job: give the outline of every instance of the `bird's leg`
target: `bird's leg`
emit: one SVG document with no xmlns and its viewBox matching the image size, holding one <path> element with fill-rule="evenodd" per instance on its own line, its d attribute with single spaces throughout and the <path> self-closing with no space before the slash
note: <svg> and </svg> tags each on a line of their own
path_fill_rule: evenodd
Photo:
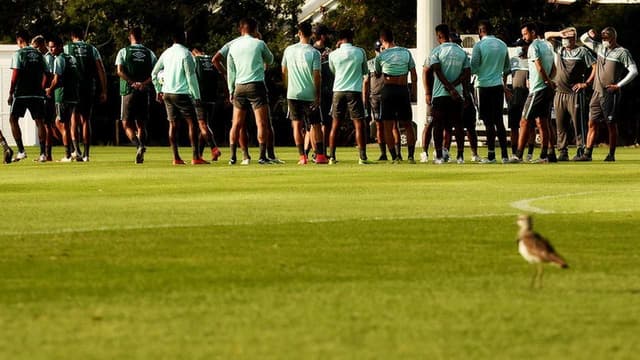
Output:
<svg viewBox="0 0 640 360">
<path fill-rule="evenodd" d="M 538 284 L 538 288 L 542 288 L 543 270 L 544 270 L 542 262 L 537 264 L 538 270 L 538 279 L 539 277 Z"/>
<path fill-rule="evenodd" d="M 530 286 L 532 289 L 535 288 L 536 284 L 537 272 L 537 270 L 534 266 L 533 268 L 533 275 L 531 281 Z"/>
</svg>

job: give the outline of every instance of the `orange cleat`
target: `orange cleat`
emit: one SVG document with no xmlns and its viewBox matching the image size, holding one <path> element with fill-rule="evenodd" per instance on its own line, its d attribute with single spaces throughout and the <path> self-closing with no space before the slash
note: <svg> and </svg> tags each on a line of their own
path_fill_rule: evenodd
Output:
<svg viewBox="0 0 640 360">
<path fill-rule="evenodd" d="M 173 165 L 185 165 L 185 162 L 181 159 L 174 159 L 173 161 Z"/>
<path fill-rule="evenodd" d="M 326 156 L 327 155 L 319 154 L 316 157 L 315 163 L 318 164 L 328 164 L 329 162 Z"/>
<path fill-rule="evenodd" d="M 221 151 L 216 147 L 212 149 L 211 150 L 211 154 L 212 156 L 211 161 L 218 161 L 218 160 L 221 155 Z"/>
<path fill-rule="evenodd" d="M 191 162 L 192 165 L 202 165 L 209 164 L 211 163 L 200 158 L 197 159 L 192 159 Z"/>
</svg>

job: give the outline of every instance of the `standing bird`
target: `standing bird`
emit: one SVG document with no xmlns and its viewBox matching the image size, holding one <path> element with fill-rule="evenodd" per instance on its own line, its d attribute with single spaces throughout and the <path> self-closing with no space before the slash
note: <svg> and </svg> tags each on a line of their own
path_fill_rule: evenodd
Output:
<svg viewBox="0 0 640 360">
<path fill-rule="evenodd" d="M 517 223 L 520 227 L 517 240 L 519 252 L 526 261 L 537 266 L 531 283 L 531 287 L 535 287 L 537 281 L 540 288 L 542 286 L 543 264 L 550 262 L 564 268 L 568 268 L 568 265 L 562 257 L 556 253 L 549 241 L 541 235 L 532 230 L 532 220 L 530 215 L 518 215 Z"/>
</svg>

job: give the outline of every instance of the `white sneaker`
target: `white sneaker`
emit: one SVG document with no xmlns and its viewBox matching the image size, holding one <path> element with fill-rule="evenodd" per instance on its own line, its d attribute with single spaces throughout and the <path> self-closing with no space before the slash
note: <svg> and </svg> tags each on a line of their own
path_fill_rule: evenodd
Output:
<svg viewBox="0 0 640 360">
<path fill-rule="evenodd" d="M 38 157 L 38 160 L 36 161 L 41 162 L 46 162 L 47 160 L 46 155 L 42 154 Z"/>
<path fill-rule="evenodd" d="M 243 159 L 241 163 L 241 165 L 249 165 L 250 163 L 250 161 L 251 159 L 246 158 L 248 159 Z"/>
<path fill-rule="evenodd" d="M 503 164 L 507 164 L 510 163 L 510 159 L 505 157 L 506 158 L 502 158 L 502 162 Z"/>
<path fill-rule="evenodd" d="M 423 163 L 427 163 L 428 161 L 428 156 L 427 152 L 422 152 L 420 155 L 420 162 Z"/>
<path fill-rule="evenodd" d="M 490 159 L 486 158 L 480 161 L 481 164 L 495 164 L 497 162 L 495 158 L 494 159 Z"/>
<path fill-rule="evenodd" d="M 481 162 L 482 160 L 482 158 L 481 157 L 477 155 L 473 155 L 472 160 L 472 162 Z"/>
<path fill-rule="evenodd" d="M 71 158 L 74 160 L 80 162 L 83 160 L 82 155 L 79 153 L 74 151 L 73 153 L 72 151 Z"/>
<path fill-rule="evenodd" d="M 90 160 L 88 156 L 86 156 L 82 158 L 82 162 L 89 162 Z"/>
<path fill-rule="evenodd" d="M 434 164 L 439 165 L 445 164 L 444 163 L 444 159 L 441 158 L 437 158 L 433 160 Z"/>
<path fill-rule="evenodd" d="M 464 164 L 464 159 L 462 157 L 458 157 L 456 161 L 457 161 L 457 164 Z"/>
<path fill-rule="evenodd" d="M 277 158 L 268 158 L 269 161 L 273 164 L 285 164 L 285 161 L 282 160 L 276 157 Z"/>
<path fill-rule="evenodd" d="M 533 160 L 533 154 L 527 154 L 526 159 L 527 162 L 529 162 Z"/>
<path fill-rule="evenodd" d="M 448 149 L 444 148 L 443 149 L 443 161 L 445 162 L 449 162 L 450 158 L 450 155 Z"/>
<path fill-rule="evenodd" d="M 74 159 L 70 156 L 71 157 L 63 157 L 63 158 L 59 160 L 59 162 L 68 163 L 72 162 L 73 160 Z"/>
<path fill-rule="evenodd" d="M 13 161 L 19 161 L 27 158 L 27 156 L 26 152 L 18 152 Z"/>
</svg>

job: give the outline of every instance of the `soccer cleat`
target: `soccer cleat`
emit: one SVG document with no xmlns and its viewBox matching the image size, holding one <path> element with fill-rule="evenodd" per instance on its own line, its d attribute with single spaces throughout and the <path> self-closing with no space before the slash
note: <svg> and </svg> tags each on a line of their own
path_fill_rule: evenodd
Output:
<svg viewBox="0 0 640 360">
<path fill-rule="evenodd" d="M 569 158 L 568 153 L 564 152 L 562 152 L 561 151 L 560 156 L 557 157 L 557 161 L 560 162 L 564 162 L 569 161 Z"/>
<path fill-rule="evenodd" d="M 82 158 L 82 162 L 89 162 L 90 160 L 91 159 L 87 156 L 85 156 Z"/>
<path fill-rule="evenodd" d="M 509 164 L 519 164 L 523 162 L 523 160 L 517 156 L 513 155 L 508 161 Z"/>
<path fill-rule="evenodd" d="M 69 163 L 73 161 L 73 158 L 70 156 L 66 157 L 66 156 L 64 157 L 58 161 L 64 163 Z"/>
<path fill-rule="evenodd" d="M 234 158 L 230 158 L 228 162 L 229 165 L 235 165 L 237 161 L 238 160 Z"/>
<path fill-rule="evenodd" d="M 503 158 L 502 159 L 502 163 L 504 164 L 508 164 L 510 160 L 510 159 L 505 157 Z"/>
<path fill-rule="evenodd" d="M 27 156 L 26 152 L 18 152 L 13 160 L 15 162 L 22 160 L 27 158 Z"/>
<path fill-rule="evenodd" d="M 332 158 L 329 159 L 329 163 L 327 164 L 331 165 L 334 165 L 338 163 L 337 159 L 336 159 L 332 157 Z"/>
<path fill-rule="evenodd" d="M 196 159 L 192 159 L 191 162 L 192 165 L 202 165 L 211 164 L 207 161 L 202 159 L 203 158 L 198 158 Z"/>
<path fill-rule="evenodd" d="M 247 159 L 243 159 L 241 162 L 241 165 L 245 165 L 245 166 L 250 164 L 251 159 L 249 158 L 245 158 Z"/>
<path fill-rule="evenodd" d="M 42 154 L 37 158 L 39 159 L 33 161 L 41 162 L 43 163 L 47 161 L 46 155 Z"/>
<path fill-rule="evenodd" d="M 549 159 L 547 158 L 540 158 L 530 161 L 530 163 L 535 164 L 545 164 L 549 163 Z"/>
<path fill-rule="evenodd" d="M 442 158 L 438 158 L 434 159 L 433 163 L 437 165 L 441 165 L 444 164 L 444 159 Z"/>
<path fill-rule="evenodd" d="M 547 156 L 548 162 L 553 163 L 557 163 L 558 161 L 557 157 L 555 153 L 556 152 L 551 152 L 553 153 L 548 154 L 548 158 Z"/>
<path fill-rule="evenodd" d="M 472 162 L 474 162 L 478 163 L 482 161 L 482 158 L 481 157 L 477 155 L 473 155 L 472 158 Z"/>
<path fill-rule="evenodd" d="M 456 160 L 457 164 L 464 164 L 464 159 L 462 157 L 458 157 Z"/>
<path fill-rule="evenodd" d="M 615 156 L 612 154 L 608 154 L 604 160 L 606 162 L 615 162 L 616 160 L 615 161 Z"/>
<path fill-rule="evenodd" d="M 46 161 L 48 162 L 52 162 L 53 160 L 52 156 L 49 154 L 50 155 L 46 155 Z"/>
<path fill-rule="evenodd" d="M 443 161 L 448 163 L 450 161 L 450 157 L 449 150 L 445 148 L 443 148 Z"/>
<path fill-rule="evenodd" d="M 221 155 L 221 151 L 216 147 L 216 148 L 211 149 L 211 161 L 216 162 L 214 161 L 218 161 L 218 160 Z"/>
<path fill-rule="evenodd" d="M 527 154 L 526 159 L 527 162 L 529 162 L 533 160 L 533 154 Z"/>
<path fill-rule="evenodd" d="M 382 154 L 378 159 L 378 161 L 388 161 L 388 158 L 386 154 Z"/>
<path fill-rule="evenodd" d="M 146 152 L 146 148 L 141 146 L 137 148 L 135 163 L 138 164 L 142 164 L 144 161 L 144 153 Z"/>
<path fill-rule="evenodd" d="M 407 162 L 409 164 L 416 164 L 416 162 L 414 158 L 412 157 L 408 157 Z"/>
<path fill-rule="evenodd" d="M 401 161 L 397 159 L 394 159 L 391 163 L 391 164 L 396 165 L 401 163 Z"/>
<path fill-rule="evenodd" d="M 270 159 L 266 158 L 261 158 L 258 160 L 258 164 L 263 165 L 268 165 L 275 164 L 271 162 Z M 243 162 L 244 164 L 244 161 Z"/>
<path fill-rule="evenodd" d="M 420 157 L 420 162 L 423 163 L 427 163 L 428 161 L 428 153 L 426 152 L 421 152 Z"/>
<path fill-rule="evenodd" d="M 376 163 L 367 159 L 359 159 L 358 162 L 359 165 L 363 165 L 374 164 Z"/>
<path fill-rule="evenodd" d="M 271 164 L 285 164 L 285 161 L 281 160 L 280 159 L 276 157 L 277 158 L 267 158 L 266 160 Z"/>
<path fill-rule="evenodd" d="M 315 163 L 318 164 L 328 164 L 329 162 L 328 158 L 325 156 L 327 155 L 319 154 L 317 156 L 316 154 Z"/>
<path fill-rule="evenodd" d="M 586 154 L 582 154 L 584 155 L 574 157 L 573 160 L 573 161 L 582 162 L 587 162 L 592 161 L 592 157 Z"/>
<path fill-rule="evenodd" d="M 308 160 L 307 156 L 303 155 L 301 155 L 299 161 L 298 160 L 298 165 L 304 165 L 308 164 Z"/>
<path fill-rule="evenodd" d="M 480 161 L 481 164 L 493 164 L 497 163 L 497 160 L 495 158 L 491 159 L 485 158 Z"/>
<path fill-rule="evenodd" d="M 72 152 L 71 156 L 73 160 L 80 162 L 82 161 L 82 157 L 81 153 L 75 151 L 73 152 Z"/>
<path fill-rule="evenodd" d="M 174 164 L 172 165 L 185 165 L 185 162 L 181 159 L 174 159 L 172 163 Z"/>
<path fill-rule="evenodd" d="M 14 152 L 13 151 L 11 148 L 8 148 L 4 150 L 4 154 L 3 161 L 4 164 L 8 164 L 12 162 Z"/>
</svg>

